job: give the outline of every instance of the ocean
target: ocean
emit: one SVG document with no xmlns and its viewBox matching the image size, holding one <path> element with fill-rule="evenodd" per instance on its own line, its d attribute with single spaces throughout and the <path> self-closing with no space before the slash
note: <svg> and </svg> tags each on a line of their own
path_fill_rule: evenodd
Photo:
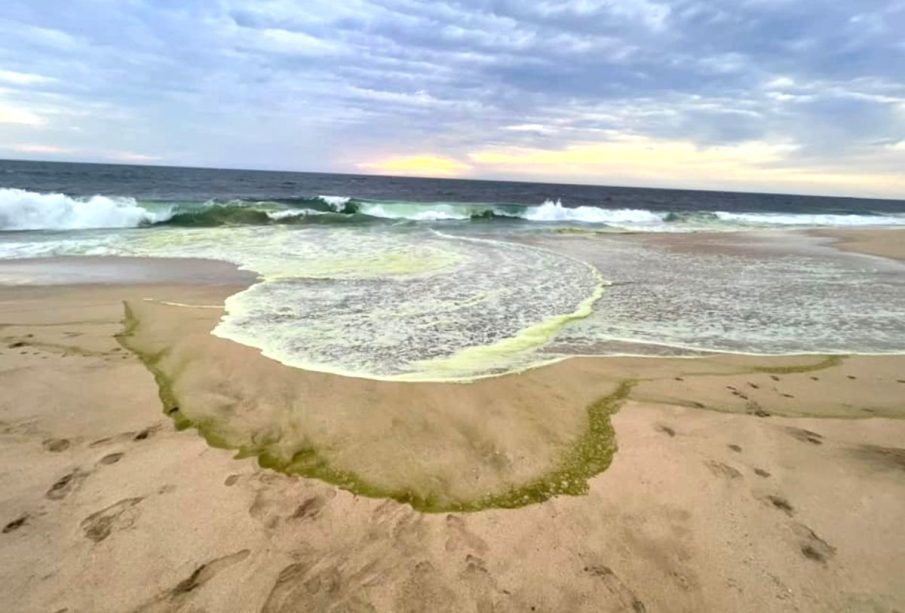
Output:
<svg viewBox="0 0 905 613">
<path fill-rule="evenodd" d="M 576 355 L 696 355 L 709 352 L 792 354 L 902 353 L 905 349 L 905 265 L 898 261 L 838 251 L 824 238 L 804 233 L 803 229 L 905 226 L 905 201 L 546 184 L 301 173 L 9 161 L 0 161 L 0 259 L 69 256 L 191 257 L 226 260 L 257 274 L 257 283 L 228 299 L 224 316 L 214 333 L 261 350 L 267 356 L 291 366 L 354 376 L 409 381 L 469 379 L 515 371 Z"/>
</svg>

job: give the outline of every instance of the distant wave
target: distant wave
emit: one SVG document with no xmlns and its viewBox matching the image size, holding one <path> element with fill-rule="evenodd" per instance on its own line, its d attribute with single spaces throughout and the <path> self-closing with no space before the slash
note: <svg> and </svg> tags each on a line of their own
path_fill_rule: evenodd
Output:
<svg viewBox="0 0 905 613">
<path fill-rule="evenodd" d="M 869 226 L 892 225 L 905 225 L 905 215 L 818 214 L 751 213 L 741 213 L 715 212 L 716 217 L 724 222 L 772 226 Z"/>
<path fill-rule="evenodd" d="M 53 230 L 155 226 L 209 227 L 235 225 L 313 225 L 418 222 L 431 223 L 503 220 L 561 225 L 578 225 L 636 231 L 686 231 L 714 229 L 789 227 L 840 227 L 905 226 L 905 214 L 809 214 L 708 211 L 673 212 L 642 209 L 616 209 L 588 206 L 568 207 L 558 200 L 548 200 L 539 205 L 467 203 L 427 203 L 379 201 L 327 195 L 274 200 L 242 200 L 195 202 L 163 202 L 141 201 L 128 197 L 93 196 L 85 198 L 0 187 L 0 230 Z"/>
<path fill-rule="evenodd" d="M 533 221 L 560 222 L 601 223 L 610 225 L 633 224 L 658 224 L 663 222 L 663 216 L 648 210 L 640 209 L 609 209 L 585 206 L 572 208 L 564 207 L 560 200 L 554 201 L 548 200 L 541 205 L 527 208 L 524 218 Z"/>
</svg>

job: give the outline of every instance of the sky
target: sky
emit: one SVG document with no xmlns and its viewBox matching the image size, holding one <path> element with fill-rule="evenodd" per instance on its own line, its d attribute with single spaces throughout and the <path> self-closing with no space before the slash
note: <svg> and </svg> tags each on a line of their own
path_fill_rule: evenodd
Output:
<svg viewBox="0 0 905 613">
<path fill-rule="evenodd" d="M 0 5 L 0 158 L 11 158 L 406 175 L 905 198 L 905 0 L 558 0 L 68 0 L 4 0 Z"/>
</svg>

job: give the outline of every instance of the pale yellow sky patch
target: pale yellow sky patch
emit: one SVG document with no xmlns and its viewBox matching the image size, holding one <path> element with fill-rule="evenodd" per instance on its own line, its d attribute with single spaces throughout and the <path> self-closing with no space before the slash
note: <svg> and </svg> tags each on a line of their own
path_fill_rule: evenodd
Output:
<svg viewBox="0 0 905 613">
<path fill-rule="evenodd" d="M 31 85 L 51 82 L 55 79 L 41 75 L 0 69 L 0 82 L 16 85 Z"/>
<path fill-rule="evenodd" d="M 157 161 L 164 159 L 160 156 L 148 155 L 139 153 L 124 151 L 116 151 L 107 155 L 108 158 L 117 161 L 133 163 L 139 163 Z"/>
<path fill-rule="evenodd" d="M 422 176 L 437 176 L 446 177 L 463 175 L 472 169 L 470 165 L 453 158 L 430 154 L 422 154 L 410 156 L 392 157 L 372 162 L 359 163 L 357 167 L 373 172 L 397 175 Z"/>
<path fill-rule="evenodd" d="M 7 105 L 0 105 L 0 124 L 16 124 L 32 126 L 37 126 L 43 124 L 44 120 L 37 114 L 29 110 Z"/>
<path fill-rule="evenodd" d="M 52 145 L 38 144 L 13 144 L 8 148 L 18 153 L 45 155 L 52 155 L 70 153 L 74 150 Z"/>
<path fill-rule="evenodd" d="M 781 160 L 792 148 L 787 146 L 756 142 L 741 145 L 706 148 L 700 148 L 689 142 L 679 141 L 658 141 L 637 137 L 625 137 L 615 141 L 593 144 L 572 145 L 562 149 L 510 148 L 484 149 L 469 154 L 470 159 L 483 167 L 491 166 L 529 169 L 533 168 L 579 175 L 608 170 L 650 170 L 663 169 L 673 172 L 679 168 L 707 168 L 770 163 Z"/>
<path fill-rule="evenodd" d="M 771 185 L 771 191 L 783 190 L 791 192 L 832 194 L 843 188 L 846 192 L 865 196 L 900 197 L 903 191 L 903 174 L 886 174 L 844 169 L 798 168 L 789 162 L 788 157 L 796 149 L 791 145 L 751 142 L 728 146 L 699 147 L 690 142 L 673 140 L 656 140 L 640 137 L 625 137 L 602 143 L 574 145 L 559 149 L 517 148 L 488 148 L 472 152 L 469 157 L 475 168 L 475 175 L 503 176 L 537 181 L 562 180 L 601 184 L 614 183 L 669 187 L 697 187 L 708 185 L 715 189 L 763 190 L 765 185 Z"/>
</svg>

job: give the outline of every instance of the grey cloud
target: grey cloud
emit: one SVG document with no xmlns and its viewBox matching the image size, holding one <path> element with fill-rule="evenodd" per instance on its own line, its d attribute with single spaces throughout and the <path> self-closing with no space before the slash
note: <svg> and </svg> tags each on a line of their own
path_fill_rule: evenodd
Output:
<svg viewBox="0 0 905 613">
<path fill-rule="evenodd" d="M 22 105 L 49 117 L 45 125 L 32 131 L 32 140 L 87 149 L 96 142 L 106 149 L 145 149 L 172 162 L 349 170 L 350 152 L 416 151 L 436 146 L 457 155 L 487 144 L 556 147 L 617 132 L 693 141 L 703 147 L 761 139 L 797 146 L 799 159 L 815 163 L 848 155 L 871 164 L 865 153 L 904 137 L 905 86 L 903 82 L 905 3 L 895 0 L 863 0 L 856 5 L 808 0 L 663 0 L 531 2 L 512 0 L 351 0 L 347 2 L 268 0 L 90 2 L 75 0 L 63 6 L 49 0 L 9 0 L 0 7 L 0 61 L 5 69 L 50 77 L 44 81 L 4 85 L 0 101 Z M 1 127 L 4 138 L 23 139 L 23 128 Z M 507 130 L 518 123 L 552 126 L 550 130 Z"/>
</svg>

